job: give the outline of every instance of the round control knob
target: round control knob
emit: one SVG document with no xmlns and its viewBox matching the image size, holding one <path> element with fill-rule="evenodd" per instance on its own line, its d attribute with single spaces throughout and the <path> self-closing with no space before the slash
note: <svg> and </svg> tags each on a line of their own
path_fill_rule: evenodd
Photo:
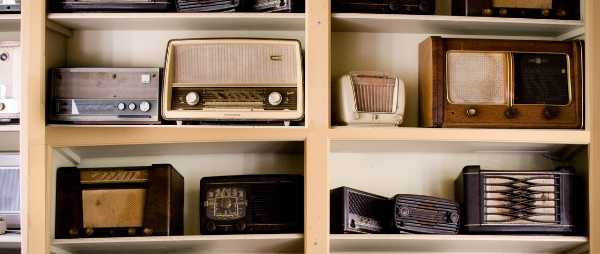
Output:
<svg viewBox="0 0 600 254">
<path fill-rule="evenodd" d="M 546 106 L 544 109 L 544 117 L 548 120 L 554 119 L 560 115 L 560 108 L 558 107 L 550 106 Z"/>
<path fill-rule="evenodd" d="M 244 232 L 246 230 L 247 226 L 247 225 L 244 221 L 240 221 L 238 222 L 237 222 L 235 226 L 238 232 Z"/>
<path fill-rule="evenodd" d="M 126 106 L 125 104 L 121 102 L 121 104 L 120 102 L 117 106 L 118 109 L 122 111 L 125 110 Z"/>
<path fill-rule="evenodd" d="M 559 18 L 563 18 L 566 17 L 567 13 L 568 12 L 564 9 L 560 8 L 556 10 L 556 14 Z"/>
<path fill-rule="evenodd" d="M 410 209 L 406 207 L 401 207 L 403 208 L 400 208 L 399 214 L 403 217 L 408 217 L 410 214 Z"/>
<path fill-rule="evenodd" d="M 1 61 L 5 61 L 8 60 L 9 56 L 8 53 L 4 53 L 0 54 L 0 59 Z"/>
<path fill-rule="evenodd" d="M 350 223 L 350 227 L 352 228 L 356 228 L 356 224 L 354 219 L 351 219 Z"/>
<path fill-rule="evenodd" d="M 94 229 L 92 228 L 87 228 L 86 227 L 85 232 L 87 236 L 92 236 L 94 233 Z"/>
<path fill-rule="evenodd" d="M 487 9 L 483 9 L 483 16 L 492 16 L 493 14 L 493 10 L 489 8 L 485 8 Z"/>
<path fill-rule="evenodd" d="M 69 235 L 72 237 L 77 237 L 79 234 L 79 230 L 75 228 L 71 228 L 69 231 Z"/>
<path fill-rule="evenodd" d="M 153 229 L 149 228 L 144 228 L 143 230 L 143 234 L 146 236 L 152 236 L 153 234 Z"/>
<path fill-rule="evenodd" d="M 516 108 L 512 107 L 510 107 L 505 110 L 504 114 L 507 119 L 512 119 L 516 118 L 519 114 L 519 112 Z"/>
<path fill-rule="evenodd" d="M 283 97 L 281 93 L 277 92 L 271 92 L 268 97 L 268 101 L 270 105 L 275 106 L 279 105 L 283 101 Z"/>
<path fill-rule="evenodd" d="M 134 103 L 129 103 L 128 106 L 129 110 L 133 111 L 134 110 L 136 109 L 137 105 Z"/>
<path fill-rule="evenodd" d="M 458 224 L 459 220 L 460 217 L 458 213 L 454 212 L 449 212 L 448 216 L 447 218 L 449 223 Z"/>
<path fill-rule="evenodd" d="M 432 12 L 432 6 L 429 1 L 423 1 L 419 3 L 418 7 L 421 12 L 426 13 Z"/>
<path fill-rule="evenodd" d="M 216 224 L 213 222 L 208 222 L 206 225 L 206 227 L 209 233 L 210 232 L 215 232 L 217 227 L 216 228 Z"/>
<path fill-rule="evenodd" d="M 147 101 L 142 101 L 139 106 L 141 111 L 144 112 L 148 112 L 151 108 L 151 104 Z"/>
<path fill-rule="evenodd" d="M 470 109 L 469 107 L 466 111 L 466 115 L 469 117 L 477 116 L 478 112 L 479 111 L 475 108 L 471 107 Z"/>
<path fill-rule="evenodd" d="M 500 9 L 499 11 L 499 15 L 502 16 L 507 16 L 508 14 L 508 10 L 503 8 L 504 9 Z"/>
<path fill-rule="evenodd" d="M 0 111 L 3 111 L 6 107 L 6 106 L 4 103 L 0 103 Z"/>
<path fill-rule="evenodd" d="M 129 228 L 128 231 L 128 235 L 133 236 L 136 234 L 136 229 L 134 228 Z"/>
<path fill-rule="evenodd" d="M 185 100 L 188 105 L 193 106 L 197 105 L 200 101 L 200 97 L 198 93 L 196 92 L 188 92 L 186 95 Z"/>
</svg>

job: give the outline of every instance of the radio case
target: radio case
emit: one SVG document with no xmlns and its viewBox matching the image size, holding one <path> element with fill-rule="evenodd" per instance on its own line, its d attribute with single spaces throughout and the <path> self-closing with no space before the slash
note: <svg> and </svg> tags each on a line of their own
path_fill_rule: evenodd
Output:
<svg viewBox="0 0 600 254">
<path fill-rule="evenodd" d="M 463 16 L 486 16 L 505 17 L 526 18 L 565 19 L 580 20 L 580 0 L 532 0 L 526 1 L 504 0 L 452 0 L 452 15 Z"/>
<path fill-rule="evenodd" d="M 392 198 L 393 208 L 393 216 L 391 216 L 391 231 L 395 233 L 408 233 L 431 234 L 458 234 L 460 226 L 460 209 L 458 204 L 452 201 L 440 198 L 427 196 L 404 194 L 399 194 Z"/>
<path fill-rule="evenodd" d="M 583 127 L 583 46 L 581 41 L 562 42 L 472 39 L 451 39 L 431 36 L 420 44 L 419 53 L 419 81 L 420 115 L 421 127 L 441 127 L 514 128 L 548 128 L 577 129 Z"/>
<path fill-rule="evenodd" d="M 20 114 L 21 81 L 21 50 L 19 42 L 6 41 L 4 42 L 0 42 L 0 123 L 6 123 L 10 124 L 19 122 Z"/>
<path fill-rule="evenodd" d="M 332 0 L 332 11 L 340 13 L 368 13 L 391 14 L 412 14 L 431 15 L 435 14 L 435 0 Z"/>
<path fill-rule="evenodd" d="M 176 7 L 178 12 L 222 12 L 235 11 L 240 8 L 240 2 L 245 0 L 176 0 Z"/>
<path fill-rule="evenodd" d="M 173 5 L 172 0 L 137 0 L 133 1 L 129 0 L 48 0 L 49 10 L 53 12 L 163 12 L 173 10 Z"/>
<path fill-rule="evenodd" d="M 0 0 L 0 14 L 15 13 L 20 13 L 21 7 L 21 0 Z"/>
<path fill-rule="evenodd" d="M 576 228 L 575 221 L 576 217 L 575 210 L 576 201 L 575 186 L 575 176 L 573 168 L 560 168 L 554 171 L 499 171 L 483 170 L 478 166 L 466 166 L 456 181 L 456 199 L 461 203 L 464 221 L 463 229 L 465 233 L 484 234 L 567 234 L 575 232 Z"/>
<path fill-rule="evenodd" d="M 200 233 L 213 235 L 220 234 L 252 234 L 275 233 L 303 233 L 304 200 L 303 175 L 240 175 L 238 176 L 227 176 L 205 177 L 200 180 Z"/>
<path fill-rule="evenodd" d="M 392 203 L 388 198 L 346 187 L 340 187 L 330 191 L 330 229 L 332 234 L 367 233 L 386 233 L 389 218 L 389 210 L 392 209 Z"/>
<path fill-rule="evenodd" d="M 72 167 L 58 168 L 56 182 L 56 210 L 55 239 L 87 237 L 147 236 L 162 236 L 183 235 L 184 178 L 169 164 L 156 164 L 151 166 L 139 167 L 86 168 L 82 169 Z"/>
</svg>

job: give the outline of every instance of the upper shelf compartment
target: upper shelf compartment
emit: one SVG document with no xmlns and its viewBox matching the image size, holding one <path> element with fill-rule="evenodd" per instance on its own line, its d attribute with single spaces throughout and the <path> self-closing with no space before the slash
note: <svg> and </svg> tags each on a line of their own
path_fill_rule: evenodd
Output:
<svg viewBox="0 0 600 254">
<path fill-rule="evenodd" d="M 584 31 L 584 22 L 576 20 L 535 19 L 513 18 L 479 17 L 452 16 L 440 15 L 415 15 L 381 14 L 335 13 L 333 16 L 333 23 L 332 30 L 336 32 L 367 32 L 390 33 L 434 34 L 447 35 L 472 35 L 505 36 L 520 36 L 537 37 L 555 39 L 568 39 L 580 36 Z"/>
<path fill-rule="evenodd" d="M 53 13 L 48 15 L 48 19 L 53 22 L 69 29 L 80 30 L 236 30 L 240 31 L 249 30 L 259 30 L 270 31 L 274 30 L 285 31 L 297 31 L 304 30 L 305 24 L 305 15 L 301 13 Z"/>
</svg>

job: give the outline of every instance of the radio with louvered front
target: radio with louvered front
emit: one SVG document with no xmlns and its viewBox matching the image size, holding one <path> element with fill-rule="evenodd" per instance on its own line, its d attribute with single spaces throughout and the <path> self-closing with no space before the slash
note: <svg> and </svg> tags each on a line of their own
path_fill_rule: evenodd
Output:
<svg viewBox="0 0 600 254">
<path fill-rule="evenodd" d="M 428 196 L 404 194 L 400 194 L 392 197 L 393 209 L 393 213 L 391 225 L 391 231 L 395 233 L 409 233 L 432 234 L 458 234 L 460 226 L 460 210 L 458 204 L 450 200 Z"/>
<path fill-rule="evenodd" d="M 478 166 L 466 166 L 456 182 L 456 198 L 461 203 L 464 217 L 463 229 L 465 233 L 473 233 L 477 234 L 486 233 L 500 234 L 505 233 L 518 234 L 569 234 L 575 232 L 576 210 L 575 176 L 573 168 L 560 168 L 554 171 L 493 171 L 483 170 Z"/>
</svg>

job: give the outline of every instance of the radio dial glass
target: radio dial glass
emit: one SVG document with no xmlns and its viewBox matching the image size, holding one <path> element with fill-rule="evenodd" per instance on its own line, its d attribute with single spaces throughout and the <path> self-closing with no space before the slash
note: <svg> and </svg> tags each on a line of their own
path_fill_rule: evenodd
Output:
<svg viewBox="0 0 600 254">
<path fill-rule="evenodd" d="M 242 188 L 232 187 L 222 187 L 218 188 L 209 189 L 204 206 L 205 205 L 207 217 L 213 220 L 234 220 L 246 217 L 246 208 L 248 204 L 246 190 Z"/>
</svg>

